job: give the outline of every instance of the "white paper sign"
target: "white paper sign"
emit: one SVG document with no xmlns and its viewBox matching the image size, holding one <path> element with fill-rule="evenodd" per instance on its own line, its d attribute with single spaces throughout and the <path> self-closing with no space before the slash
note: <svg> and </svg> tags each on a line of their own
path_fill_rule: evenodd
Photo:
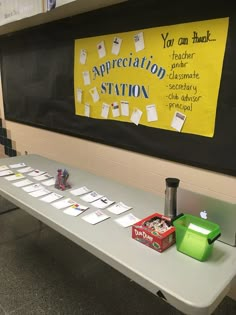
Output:
<svg viewBox="0 0 236 315">
<path fill-rule="evenodd" d="M 29 167 L 22 168 L 16 171 L 23 173 L 27 173 L 30 172 L 34 170 L 32 167 L 28 166 Z"/>
<path fill-rule="evenodd" d="M 26 164 L 24 163 L 19 163 L 10 165 L 9 164 L 10 168 L 20 168 L 26 166 Z"/>
<path fill-rule="evenodd" d="M 120 214 L 133 208 L 131 207 L 126 205 L 122 202 L 118 202 L 120 203 L 117 203 L 106 209 L 115 214 Z"/>
<path fill-rule="evenodd" d="M 50 193 L 52 192 L 46 189 L 41 189 L 34 191 L 28 194 L 34 197 L 40 197 Z"/>
<path fill-rule="evenodd" d="M 103 197 L 91 203 L 91 205 L 95 207 L 100 209 L 104 209 L 114 203 L 114 201 L 112 201 L 106 198 L 107 197 Z"/>
<path fill-rule="evenodd" d="M 81 186 L 83 187 L 80 187 L 76 189 L 70 191 L 71 194 L 75 196 L 79 196 L 92 191 L 90 190 L 92 189 L 90 189 L 85 186 Z"/>
<path fill-rule="evenodd" d="M 154 104 L 150 105 L 147 105 L 146 108 L 147 116 L 147 120 L 148 122 L 157 121 L 158 119 L 158 117 L 156 109 L 156 105 Z"/>
<path fill-rule="evenodd" d="M 99 57 L 100 58 L 102 58 L 106 56 L 106 52 L 105 45 L 104 41 L 101 41 L 101 42 L 97 44 L 97 49 Z"/>
<path fill-rule="evenodd" d="M 84 109 L 84 114 L 86 117 L 90 117 L 90 104 L 86 103 Z"/>
<path fill-rule="evenodd" d="M 80 54 L 80 62 L 81 64 L 85 64 L 87 59 L 87 53 L 86 49 L 81 49 Z"/>
<path fill-rule="evenodd" d="M 82 103 L 82 89 L 78 88 L 77 91 L 77 101 L 80 103 Z"/>
<path fill-rule="evenodd" d="M 186 119 L 186 115 L 183 114 L 179 112 L 175 112 L 173 119 L 171 123 L 171 127 L 175 129 L 180 132 Z"/>
<path fill-rule="evenodd" d="M 76 202 L 76 201 L 73 200 L 69 198 L 68 198 L 61 200 L 54 203 L 52 203 L 52 207 L 53 206 L 58 209 L 62 209 L 70 206 L 77 203 Z"/>
<path fill-rule="evenodd" d="M 144 43 L 144 39 L 143 32 L 139 32 L 141 33 L 136 34 L 134 37 L 135 48 L 136 52 L 143 50 L 145 48 Z"/>
<path fill-rule="evenodd" d="M 99 95 L 99 94 L 96 87 L 95 87 L 91 89 L 90 88 L 89 92 L 92 97 L 93 101 L 94 102 L 98 102 L 100 98 Z"/>
<path fill-rule="evenodd" d="M 105 220 L 109 218 L 109 216 L 104 213 L 100 210 L 98 210 L 94 212 L 84 216 L 81 218 L 91 224 L 95 224 Z"/>
<path fill-rule="evenodd" d="M 121 106 L 121 115 L 124 116 L 129 116 L 129 102 L 127 101 L 122 101 L 120 102 Z"/>
<path fill-rule="evenodd" d="M 131 213 L 127 214 L 121 217 L 114 220 L 116 222 L 122 226 L 124 227 L 128 227 L 140 221 L 140 219 L 135 216 Z"/>
<path fill-rule="evenodd" d="M 63 211 L 65 213 L 69 215 L 74 216 L 74 217 L 79 215 L 84 212 L 84 211 L 88 209 L 88 207 L 80 204 L 75 204 L 71 206 Z"/>
<path fill-rule="evenodd" d="M 31 180 L 27 179 L 19 181 L 18 181 L 12 184 L 15 186 L 18 187 L 23 187 L 29 185 L 33 183 Z"/>
<path fill-rule="evenodd" d="M 109 104 L 103 103 L 102 105 L 102 109 L 101 116 L 106 119 L 107 119 L 109 114 L 110 106 Z"/>
<path fill-rule="evenodd" d="M 46 180 L 53 177 L 53 176 L 48 173 L 45 173 L 45 174 L 34 177 L 34 179 L 38 181 L 45 180 Z"/>
<path fill-rule="evenodd" d="M 35 184 L 28 186 L 22 188 L 23 190 L 27 192 L 31 192 L 41 189 L 43 189 L 43 186 L 38 183 L 36 184 Z"/>
<path fill-rule="evenodd" d="M 41 171 L 36 169 L 37 170 L 33 170 L 35 171 L 29 173 L 28 175 L 34 177 L 34 176 L 38 176 L 41 175 L 45 173 L 45 171 Z"/>
<path fill-rule="evenodd" d="M 0 171 L 8 170 L 10 168 L 6 165 L 1 165 L 0 167 Z"/>
<path fill-rule="evenodd" d="M 92 202 L 104 196 L 100 194 L 99 194 L 95 191 L 93 191 L 88 194 L 84 195 L 81 197 L 80 198 L 85 201 L 88 202 Z"/>
<path fill-rule="evenodd" d="M 8 169 L 6 170 L 0 171 L 0 177 L 9 175 L 14 174 L 14 172 Z"/>
<path fill-rule="evenodd" d="M 113 102 L 111 106 L 112 108 L 112 113 L 113 117 L 119 117 L 120 115 L 120 111 L 118 102 L 114 102 L 114 104 Z"/>
<path fill-rule="evenodd" d="M 136 108 L 136 109 L 133 110 L 130 120 L 135 124 L 138 125 L 140 121 L 142 115 L 142 111 Z"/>
<path fill-rule="evenodd" d="M 20 173 L 19 173 L 5 177 L 6 180 L 11 181 L 21 179 L 26 177 L 22 174 Z"/>
<path fill-rule="evenodd" d="M 56 182 L 55 178 L 52 178 L 43 182 L 41 183 L 46 186 L 50 186 L 55 185 L 55 180 Z"/>
<path fill-rule="evenodd" d="M 82 75 L 83 73 L 83 77 L 84 85 L 90 85 L 91 81 L 90 80 L 90 75 L 89 71 L 83 71 Z"/>
<path fill-rule="evenodd" d="M 56 193 L 52 193 L 48 195 L 47 195 L 44 197 L 39 200 L 41 200 L 48 203 L 52 202 L 59 199 L 63 197 L 63 196 Z"/>
<path fill-rule="evenodd" d="M 114 37 L 112 47 L 112 54 L 118 55 L 119 54 L 122 42 L 122 39 L 118 37 Z"/>
</svg>

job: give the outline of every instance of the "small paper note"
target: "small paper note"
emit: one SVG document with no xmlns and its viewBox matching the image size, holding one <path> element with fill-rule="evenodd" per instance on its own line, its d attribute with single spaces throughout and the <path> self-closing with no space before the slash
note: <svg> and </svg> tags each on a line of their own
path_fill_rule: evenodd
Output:
<svg viewBox="0 0 236 315">
<path fill-rule="evenodd" d="M 43 189 L 43 186 L 37 183 L 38 184 L 35 184 L 28 186 L 22 188 L 23 190 L 27 192 L 31 192 L 41 189 Z"/>
<path fill-rule="evenodd" d="M 81 64 L 85 64 L 87 59 L 87 53 L 86 49 L 81 49 L 80 52 L 80 62 Z"/>
<path fill-rule="evenodd" d="M 74 216 L 74 217 L 79 215 L 84 212 L 84 211 L 88 209 L 88 207 L 80 204 L 75 204 L 71 206 L 63 211 L 65 213 L 69 215 Z"/>
<path fill-rule="evenodd" d="M 50 194 L 45 196 L 45 197 L 39 199 L 41 200 L 48 203 L 52 202 L 59 199 L 63 197 L 63 196 L 56 193 L 52 193 Z"/>
<path fill-rule="evenodd" d="M 141 33 L 136 34 L 134 37 L 135 48 L 136 52 L 143 50 L 145 48 L 144 43 L 144 39 L 143 32 L 139 32 Z"/>
<path fill-rule="evenodd" d="M 140 221 L 140 219 L 135 216 L 131 213 L 127 214 L 121 217 L 114 220 L 116 222 L 122 226 L 124 227 L 128 227 Z"/>
<path fill-rule="evenodd" d="M 119 54 L 122 42 L 122 39 L 118 37 L 114 37 L 112 47 L 112 54 L 118 55 Z"/>
<path fill-rule="evenodd" d="M 23 173 L 27 173 L 30 172 L 34 170 L 32 167 L 28 166 L 29 167 L 22 168 L 16 171 Z"/>
<path fill-rule="evenodd" d="M 83 74 L 84 85 L 90 85 L 91 81 L 90 80 L 90 75 L 89 71 L 85 71 L 81 74 Z"/>
<path fill-rule="evenodd" d="M 122 202 L 118 202 L 120 203 L 117 203 L 106 209 L 115 214 L 120 214 L 133 208 L 131 207 L 126 205 Z"/>
<path fill-rule="evenodd" d="M 120 111 L 118 102 L 114 102 L 114 104 L 113 102 L 111 106 L 112 108 L 112 113 L 113 117 L 119 117 L 120 115 Z"/>
<path fill-rule="evenodd" d="M 10 168 L 19 168 L 27 166 L 26 165 L 26 164 L 22 162 L 23 163 L 19 163 L 10 165 L 9 164 Z"/>
<path fill-rule="evenodd" d="M 90 117 L 90 104 L 86 103 L 84 109 L 84 113 L 85 117 Z"/>
<path fill-rule="evenodd" d="M 85 186 L 81 186 L 83 187 L 80 187 L 76 189 L 70 191 L 71 194 L 75 196 L 79 196 L 85 194 L 92 191 L 90 190 L 92 189 L 90 189 Z"/>
<path fill-rule="evenodd" d="M 41 183 L 46 186 L 50 186 L 55 185 L 55 180 L 56 182 L 55 178 L 52 178 L 43 182 Z"/>
<path fill-rule="evenodd" d="M 36 169 L 37 170 L 33 170 L 35 171 L 29 173 L 28 175 L 34 177 L 34 176 L 38 176 L 41 175 L 45 173 L 45 171 L 41 171 Z"/>
<path fill-rule="evenodd" d="M 14 186 L 19 187 L 23 187 L 29 185 L 33 183 L 31 180 L 27 179 L 19 181 L 13 183 Z"/>
<path fill-rule="evenodd" d="M 173 119 L 171 123 L 171 127 L 175 129 L 180 132 L 186 119 L 186 115 L 183 114 L 179 112 L 175 112 Z"/>
<path fill-rule="evenodd" d="M 82 89 L 78 88 L 77 91 L 77 101 L 80 103 L 82 103 Z"/>
<path fill-rule="evenodd" d="M 93 101 L 94 102 L 98 102 L 100 98 L 99 95 L 99 94 L 96 87 L 95 87 L 91 89 L 90 88 L 89 92 L 92 97 Z"/>
<path fill-rule="evenodd" d="M 61 200 L 54 203 L 52 203 L 52 207 L 53 206 L 58 209 L 62 209 L 70 206 L 74 204 L 75 204 L 77 203 L 73 200 L 69 198 L 68 198 Z"/>
<path fill-rule="evenodd" d="M 14 174 L 14 172 L 8 169 L 5 170 L 1 171 L 0 172 L 0 177 L 9 175 Z"/>
<path fill-rule="evenodd" d="M 136 109 L 133 110 L 130 120 L 135 124 L 138 125 L 140 121 L 142 115 L 142 111 L 136 108 Z"/>
<path fill-rule="evenodd" d="M 81 197 L 80 198 L 85 201 L 88 202 L 92 202 L 104 196 L 100 194 L 99 194 L 95 191 L 93 191 L 88 194 L 84 195 Z"/>
<path fill-rule="evenodd" d="M 1 165 L 0 167 L 0 171 L 8 170 L 10 168 L 6 165 Z"/>
<path fill-rule="evenodd" d="M 146 108 L 147 116 L 147 120 L 148 122 L 157 121 L 158 119 L 158 117 L 156 109 L 156 105 L 154 104 L 150 105 L 147 105 Z"/>
<path fill-rule="evenodd" d="M 109 216 L 104 213 L 100 210 L 98 210 L 94 212 L 84 216 L 81 218 L 91 224 L 95 224 L 105 220 L 109 218 Z"/>
<path fill-rule="evenodd" d="M 8 177 L 5 177 L 6 180 L 11 181 L 12 181 L 16 180 L 21 179 L 26 177 L 24 175 L 20 173 L 15 173 L 17 174 L 6 176 Z"/>
<path fill-rule="evenodd" d="M 102 109 L 101 116 L 106 119 L 108 118 L 110 107 L 111 106 L 105 103 L 102 104 Z"/>
<path fill-rule="evenodd" d="M 34 197 L 40 197 L 50 193 L 52 192 L 46 189 L 41 189 L 34 191 L 28 194 Z"/>
<path fill-rule="evenodd" d="M 45 180 L 46 180 L 53 177 L 53 176 L 48 173 L 43 174 L 35 177 L 33 178 L 38 181 Z"/>
<path fill-rule="evenodd" d="M 127 101 L 122 101 L 120 102 L 121 106 L 121 115 L 124 116 L 129 116 L 129 102 Z"/>
<path fill-rule="evenodd" d="M 103 197 L 91 203 L 91 205 L 95 207 L 100 209 L 104 209 L 114 203 L 114 201 L 110 200 L 105 197 Z"/>
<path fill-rule="evenodd" d="M 102 42 L 98 43 L 97 48 L 98 54 L 100 59 L 101 58 L 102 58 L 106 56 L 106 52 L 105 45 L 104 41 L 100 41 Z"/>
</svg>

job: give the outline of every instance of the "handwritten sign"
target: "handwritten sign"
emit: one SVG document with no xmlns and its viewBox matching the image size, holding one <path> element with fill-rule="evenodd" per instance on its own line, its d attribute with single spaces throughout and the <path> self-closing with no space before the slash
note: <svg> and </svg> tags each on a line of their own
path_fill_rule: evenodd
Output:
<svg viewBox="0 0 236 315">
<path fill-rule="evenodd" d="M 116 120 L 133 123 L 132 113 L 137 110 L 143 113 L 140 117 L 139 124 L 151 127 L 205 136 L 213 137 L 214 133 L 217 104 L 229 22 L 229 18 L 223 18 L 152 28 L 117 34 L 112 34 L 75 40 L 74 78 L 75 100 L 75 109 L 76 115 L 84 116 L 84 104 L 89 103 L 91 107 L 91 118 Z M 121 108 L 125 102 L 129 107 L 128 115 L 121 110 L 117 116 L 110 110 L 107 116 L 101 115 L 104 103 L 110 105 L 117 104 L 117 108 Z M 173 118 L 177 112 L 185 116 L 184 124 L 179 128 L 173 128 Z M 80 63 L 81 50 L 86 50 L 87 55 L 85 63 Z M 77 92 L 80 88 L 83 95 L 83 104 L 78 98 Z M 155 119 L 150 117 L 149 104 L 155 111 Z M 118 48 L 114 50 L 114 39 L 119 39 L 116 44 Z M 99 46 L 106 53 L 98 54 Z M 96 90 L 96 99 L 90 92 Z M 84 79 L 86 73 L 89 80 Z M 137 35 L 139 40 L 137 45 Z"/>
</svg>

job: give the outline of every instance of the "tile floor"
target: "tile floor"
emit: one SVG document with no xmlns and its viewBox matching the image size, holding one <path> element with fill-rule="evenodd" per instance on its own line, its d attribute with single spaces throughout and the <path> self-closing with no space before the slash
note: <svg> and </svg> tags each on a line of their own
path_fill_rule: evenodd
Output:
<svg viewBox="0 0 236 315">
<path fill-rule="evenodd" d="M 73 243 L 49 228 L 41 225 L 38 221 L 20 209 L 8 212 L 4 211 L 13 207 L 0 198 L 0 246 L 0 315 L 39 315 L 43 314 L 54 315 L 143 315 L 161 314 L 182 315 L 179 311 L 150 293 Z M 236 315 L 236 302 L 226 296 L 213 315 Z"/>
</svg>

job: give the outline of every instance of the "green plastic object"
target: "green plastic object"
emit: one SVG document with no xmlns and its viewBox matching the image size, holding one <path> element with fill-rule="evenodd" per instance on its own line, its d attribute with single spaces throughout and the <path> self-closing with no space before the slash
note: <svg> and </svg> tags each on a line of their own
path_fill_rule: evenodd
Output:
<svg viewBox="0 0 236 315">
<path fill-rule="evenodd" d="M 182 214 L 173 219 L 173 224 L 176 229 L 176 246 L 177 250 L 200 261 L 206 261 L 209 257 L 213 249 L 214 241 L 220 237 L 221 233 L 219 225 L 212 222 L 192 215 L 186 214 Z"/>
</svg>

